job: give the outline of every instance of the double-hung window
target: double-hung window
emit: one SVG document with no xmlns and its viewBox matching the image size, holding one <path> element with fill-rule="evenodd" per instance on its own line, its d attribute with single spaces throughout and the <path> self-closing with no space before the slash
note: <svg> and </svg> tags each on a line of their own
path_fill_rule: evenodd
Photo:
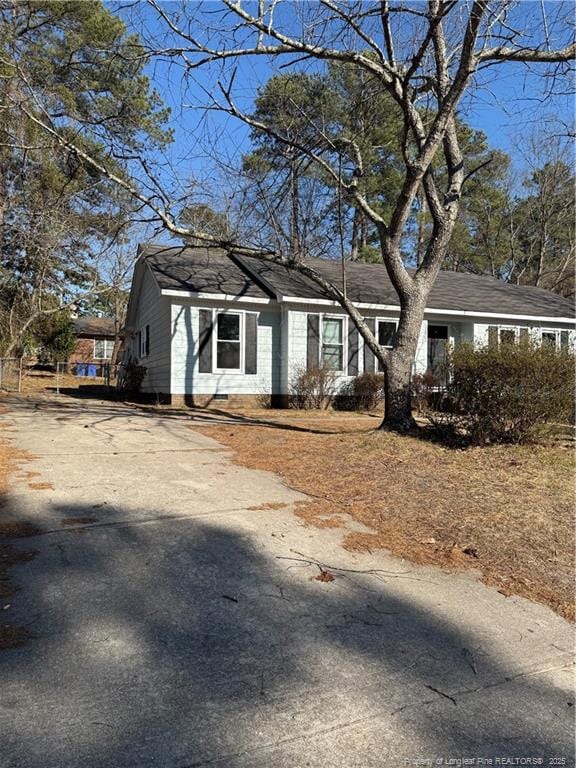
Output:
<svg viewBox="0 0 576 768">
<path fill-rule="evenodd" d="M 323 317 L 322 324 L 322 362 L 325 367 L 335 371 L 343 371 L 343 326 L 344 322 L 342 318 Z"/>
<path fill-rule="evenodd" d="M 101 359 L 105 360 L 113 358 L 112 357 L 114 345 L 114 340 L 106 339 L 94 339 L 94 359 Z"/>
<path fill-rule="evenodd" d="M 242 366 L 241 331 L 241 315 L 237 313 L 222 312 L 216 314 L 216 366 L 218 370 L 240 371 Z"/>
<path fill-rule="evenodd" d="M 393 346 L 397 327 L 396 322 L 392 321 L 377 320 L 377 334 L 378 342 L 381 347 L 390 348 Z M 378 370 L 383 371 L 382 363 L 378 360 Z"/>
</svg>

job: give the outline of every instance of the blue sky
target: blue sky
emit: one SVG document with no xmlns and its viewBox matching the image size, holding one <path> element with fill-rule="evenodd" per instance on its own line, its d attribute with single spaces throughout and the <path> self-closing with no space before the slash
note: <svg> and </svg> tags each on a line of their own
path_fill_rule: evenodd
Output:
<svg viewBox="0 0 576 768">
<path fill-rule="evenodd" d="M 171 125 L 175 133 L 175 141 L 166 151 L 163 159 L 165 177 L 179 180 L 173 193 L 182 194 L 193 177 L 208 186 L 218 183 L 218 165 L 238 165 L 241 155 L 250 149 L 248 129 L 235 119 L 204 108 L 217 91 L 217 82 L 220 72 L 217 66 L 197 69 L 188 78 L 179 63 L 156 60 L 148 68 L 148 74 L 164 101 L 172 110 Z M 556 96 L 542 100 L 542 90 L 546 85 L 535 66 L 531 69 L 519 64 L 502 64 L 481 74 L 482 86 L 466 97 L 461 104 L 461 115 L 472 126 L 485 132 L 492 147 L 502 149 L 509 153 L 520 170 L 526 166 L 525 150 L 529 134 L 547 123 L 553 117 L 572 124 L 574 117 L 574 105 L 572 95 Z M 278 62 L 259 57 L 248 57 L 238 60 L 234 96 L 239 106 L 250 112 L 258 86 L 264 84 L 277 70 Z M 174 35 L 164 33 L 165 28 L 151 8 L 142 2 L 135 6 L 129 5 L 119 9 L 130 27 L 149 39 L 174 45 Z M 220 33 L 217 2 L 199 3 L 188 2 L 187 14 L 197 16 L 193 34 L 213 38 Z M 525 1 L 519 4 L 510 20 L 515 26 L 525 29 L 540 30 L 542 8 L 552 16 L 560 6 L 556 4 Z M 178 6 L 174 3 L 163 3 L 168 12 Z M 286 18 L 290 17 L 291 7 L 288 3 L 285 7 Z"/>
</svg>

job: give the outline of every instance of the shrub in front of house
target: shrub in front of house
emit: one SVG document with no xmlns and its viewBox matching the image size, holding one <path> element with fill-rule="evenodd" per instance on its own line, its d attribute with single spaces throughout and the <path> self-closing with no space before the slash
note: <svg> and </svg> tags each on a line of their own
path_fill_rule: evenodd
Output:
<svg viewBox="0 0 576 768">
<path fill-rule="evenodd" d="M 357 410 L 370 411 L 375 409 L 383 402 L 384 394 L 384 374 L 380 373 L 375 373 L 367 372 L 358 375 L 342 386 L 334 400 L 334 406 L 340 410 Z"/>
<path fill-rule="evenodd" d="M 333 370 L 323 366 L 311 368 L 301 368 L 297 370 L 291 383 L 291 392 L 290 403 L 292 408 L 311 409 L 326 408 L 330 406 L 335 394 L 335 374 Z"/>
<path fill-rule="evenodd" d="M 146 375 L 147 367 L 139 365 L 131 359 L 121 367 L 118 379 L 117 388 L 124 393 L 129 394 L 136 394 L 140 392 L 141 386 Z"/>
<path fill-rule="evenodd" d="M 525 443 L 542 436 L 552 424 L 565 423 L 574 419 L 575 359 L 571 352 L 526 341 L 519 344 L 504 344 L 477 349 L 468 344 L 456 346 L 449 355 L 449 379 L 443 403 L 442 414 L 432 414 L 432 420 L 436 425 L 465 432 L 473 444 L 500 443 Z"/>
<path fill-rule="evenodd" d="M 436 408 L 443 398 L 443 393 L 445 378 L 444 371 L 440 375 L 430 372 L 426 372 L 423 374 L 415 374 L 412 378 L 411 387 L 413 408 L 417 411 L 421 413 L 427 412 L 428 410 Z"/>
</svg>

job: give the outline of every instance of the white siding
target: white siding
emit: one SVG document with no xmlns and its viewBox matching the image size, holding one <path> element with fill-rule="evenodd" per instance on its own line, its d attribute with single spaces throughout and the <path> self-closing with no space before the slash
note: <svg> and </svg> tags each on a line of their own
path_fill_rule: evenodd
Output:
<svg viewBox="0 0 576 768">
<path fill-rule="evenodd" d="M 416 374 L 420 375 L 426 372 L 428 365 L 428 355 L 427 351 L 428 343 L 428 322 L 424 320 L 421 327 L 415 359 L 413 371 Z"/>
<path fill-rule="evenodd" d="M 347 345 L 348 325 L 348 317 L 342 312 L 329 310 L 322 312 L 312 305 L 305 305 L 300 310 L 288 310 L 288 351 L 287 380 L 286 384 L 288 393 L 292 392 L 292 386 L 301 371 L 306 369 L 307 363 L 307 319 L 308 313 L 323 314 L 344 319 L 343 328 L 344 347 L 343 352 L 344 367 L 346 366 L 348 357 Z M 352 378 L 344 374 L 336 374 L 335 381 L 336 391 Z M 359 370 L 362 371 L 363 361 L 362 352 L 359 352 Z"/>
<path fill-rule="evenodd" d="M 452 345 L 464 342 L 473 342 L 478 346 L 486 345 L 488 341 L 488 325 L 499 325 L 507 327 L 529 327 L 533 339 L 539 339 L 542 329 L 552 329 L 565 330 L 568 325 L 560 323 L 556 325 L 548 323 L 544 326 L 535 325 L 525 321 L 515 323 L 508 320 L 496 318 L 489 323 L 475 323 L 468 317 L 448 317 L 430 313 L 423 322 L 420 332 L 414 366 L 414 374 L 424 374 L 428 367 L 428 324 L 446 325 L 448 329 L 448 338 Z M 292 308 L 287 311 L 288 319 L 286 326 L 288 338 L 283 339 L 283 349 L 286 357 L 282 380 L 283 392 L 290 392 L 290 386 L 299 370 L 306 367 L 307 349 L 307 313 L 337 315 L 345 318 L 345 327 L 351 322 L 342 311 L 313 304 L 303 304 L 296 309 Z M 387 320 L 397 320 L 397 315 L 368 310 L 363 313 L 365 317 Z M 364 358 L 364 346 L 361 340 L 359 356 L 359 371 L 363 372 Z M 336 378 L 336 388 L 340 387 L 351 378 L 340 373 Z M 570 345 L 576 347 L 576 330 L 570 330 Z M 347 350 L 345 345 L 344 358 L 347 361 Z"/>
<path fill-rule="evenodd" d="M 169 393 L 170 381 L 170 299 L 162 296 L 156 283 L 149 270 L 145 269 L 134 321 L 134 332 L 130 342 L 130 350 L 132 358 L 147 369 L 146 374 L 141 388 L 143 392 L 160 394 Z M 147 324 L 149 328 L 149 343 L 150 355 L 141 358 L 138 346 L 138 331 L 142 331 Z"/>
<path fill-rule="evenodd" d="M 461 342 L 466 343 L 470 343 L 474 342 L 474 337 L 475 327 L 474 323 L 470 322 L 464 322 L 460 324 L 460 338 Z"/>
<path fill-rule="evenodd" d="M 311 304 L 288 310 L 288 320 L 287 324 L 288 338 L 285 342 L 286 346 L 287 363 L 283 380 L 283 392 L 290 392 L 291 383 L 295 380 L 299 370 L 306 368 L 307 356 L 307 313 L 344 317 L 344 359 L 345 365 L 348 359 L 347 344 L 347 330 L 351 321 L 344 312 L 330 308 L 327 312 L 325 307 Z M 424 320 L 421 329 L 418 344 L 414 369 L 416 373 L 425 373 L 427 366 L 427 324 Z M 372 311 L 364 316 L 383 320 L 398 321 L 398 315 Z M 358 362 L 360 374 L 364 369 L 364 345 L 361 338 Z M 337 374 L 335 384 L 337 389 L 352 379 L 344 374 Z"/>
<path fill-rule="evenodd" d="M 473 340 L 476 347 L 480 348 L 488 344 L 488 328 L 491 326 L 498 326 L 502 328 L 528 328 L 531 338 L 535 341 L 540 341 L 542 330 L 555 330 L 560 331 L 565 330 L 569 330 L 569 344 L 572 349 L 576 344 L 576 331 L 572 329 L 565 323 L 554 324 L 553 322 L 547 322 L 544 324 L 537 324 L 524 321 L 516 321 L 508 319 L 503 319 L 495 318 L 488 323 L 485 322 L 473 324 Z"/>
<path fill-rule="evenodd" d="M 290 311 L 284 306 L 281 307 L 280 328 L 280 352 L 279 375 L 279 394 L 286 395 L 290 393 L 289 382 L 289 363 L 290 359 L 289 350 L 289 343 L 290 335 L 289 331 L 290 317 Z"/>
<path fill-rule="evenodd" d="M 235 394 L 268 394 L 280 392 L 281 351 L 280 344 L 281 314 L 278 307 L 272 308 L 246 304 L 224 307 L 216 303 L 206 301 L 201 304 L 185 300 L 173 299 L 171 313 L 172 342 L 171 393 L 176 395 Z M 230 309 L 242 312 L 258 312 L 258 331 L 257 374 L 249 375 L 242 372 L 210 373 L 200 373 L 198 356 L 199 308 L 209 308 L 217 310 Z"/>
</svg>

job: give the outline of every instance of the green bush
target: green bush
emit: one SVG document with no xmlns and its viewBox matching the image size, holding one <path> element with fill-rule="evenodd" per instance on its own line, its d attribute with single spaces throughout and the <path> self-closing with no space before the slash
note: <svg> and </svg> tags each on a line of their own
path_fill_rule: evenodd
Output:
<svg viewBox="0 0 576 768">
<path fill-rule="evenodd" d="M 304 368 L 298 369 L 291 383 L 291 394 L 290 403 L 292 408 L 313 409 L 327 408 L 331 403 L 334 396 L 335 386 L 335 372 L 327 367 L 318 366 L 310 369 Z"/>
<path fill-rule="evenodd" d="M 36 324 L 34 335 L 36 342 L 39 346 L 38 358 L 41 363 L 53 363 L 66 361 L 74 350 L 77 338 L 73 322 L 67 312 L 63 311 L 42 317 Z"/>
<path fill-rule="evenodd" d="M 443 405 L 444 414 L 433 416 L 435 424 L 465 432 L 472 443 L 481 444 L 497 442 L 523 443 L 535 439 L 552 423 L 564 422 L 574 419 L 574 392 L 575 380 L 574 355 L 566 351 L 538 345 L 532 342 L 517 344 L 504 344 L 477 349 L 468 344 L 456 346 L 450 353 L 448 362 L 450 374 Z"/>
</svg>

